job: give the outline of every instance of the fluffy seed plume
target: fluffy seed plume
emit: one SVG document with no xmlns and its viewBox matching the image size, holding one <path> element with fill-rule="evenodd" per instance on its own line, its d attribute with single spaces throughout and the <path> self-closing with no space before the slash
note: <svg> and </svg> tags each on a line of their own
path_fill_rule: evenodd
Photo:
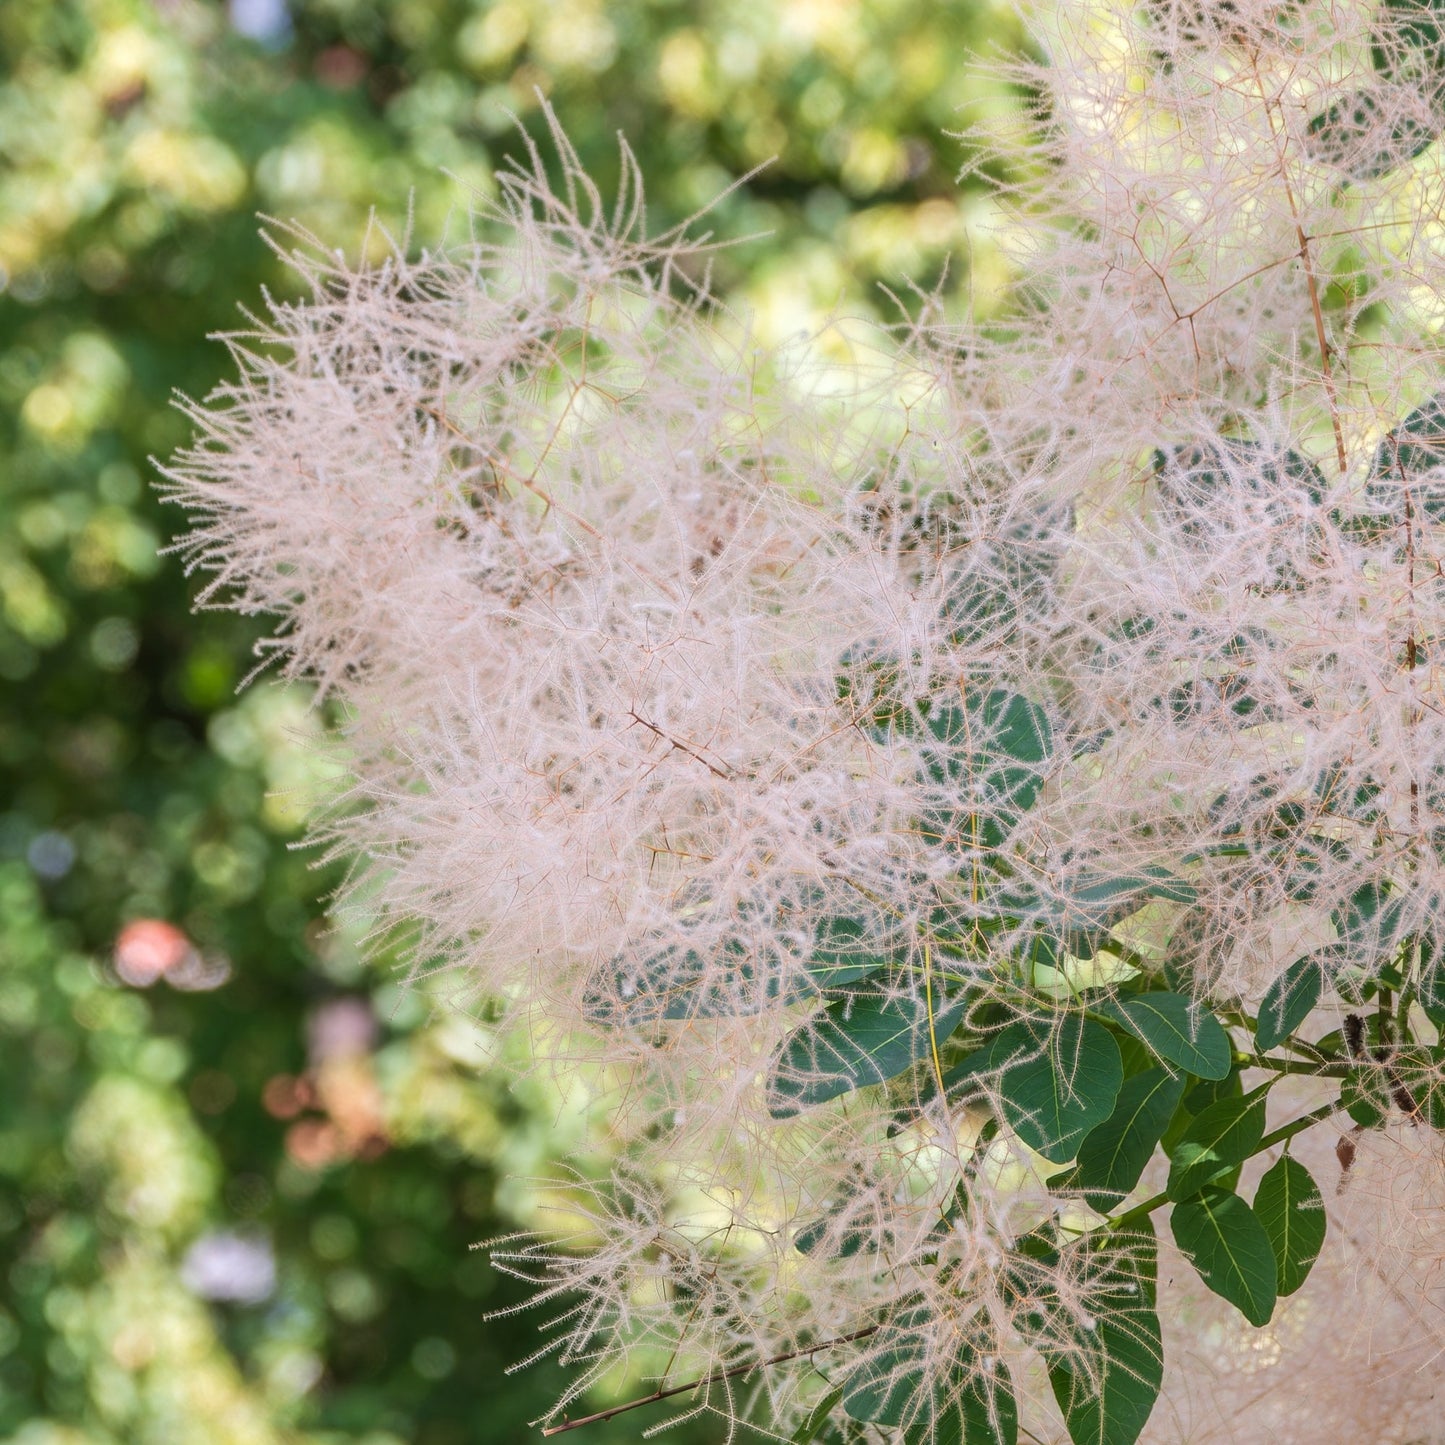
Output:
<svg viewBox="0 0 1445 1445">
<path fill-rule="evenodd" d="M 585 1078 L 611 1167 L 559 1183 L 572 1236 L 507 1241 L 493 1255 L 560 1310 L 549 1341 L 580 1373 L 560 1412 L 621 1361 L 646 1378 L 655 1412 L 708 1410 L 782 1440 L 832 1414 L 889 1440 L 1060 1439 L 1210 1439 L 1331 1437 L 1315 1359 L 1382 1383 L 1393 1403 L 1369 1438 L 1407 1438 L 1439 1349 L 1438 1030 L 1445 1000 L 1430 993 L 1445 895 L 1445 728 L 1437 661 L 1445 626 L 1445 386 L 1440 356 L 1442 45 L 1432 11 L 1153 0 L 1140 10 L 1072 3 L 1034 18 L 1044 63 L 1014 70 L 1036 101 L 976 141 L 999 165 L 999 236 L 1019 280 L 991 315 L 869 334 L 841 325 L 825 347 L 766 352 L 700 282 L 707 255 L 681 232 L 649 240 L 636 173 L 607 207 L 554 131 L 564 179 L 517 170 L 468 243 L 354 270 L 303 236 L 288 254 L 309 294 L 229 339 L 238 379 L 189 411 L 199 439 L 166 469 L 210 603 L 277 615 L 276 656 L 341 703 L 348 776 L 320 836 L 355 859 L 368 908 L 412 931 L 414 978 L 445 977 L 454 1004 L 499 1003 L 538 1067 Z M 1249 1416 L 1212 1403 L 1244 1367 L 1201 1344 L 1226 1298 L 1291 1369 L 1261 1383 Z M 1297 1295 L 1302 1245 L 1268 1247 L 1280 1208 L 1329 1215 L 1325 1262 Z M 1195 1147 L 1209 1109 L 1233 1113 L 1254 1206 Z M 1208 1249 L 1242 1207 L 1268 1276 L 1233 1278 Z M 1283 1148 L 1297 1149 L 1326 1185 L 1301 1204 Z M 1190 1265 L 1202 1278 L 1178 1308 L 1157 1299 Z M 1126 1123 L 1159 1121 L 1131 1169 Z M 1378 1326 L 1340 1327 L 1366 1297 Z M 1168 1196 L 1173 1243 L 1149 1222 Z"/>
</svg>

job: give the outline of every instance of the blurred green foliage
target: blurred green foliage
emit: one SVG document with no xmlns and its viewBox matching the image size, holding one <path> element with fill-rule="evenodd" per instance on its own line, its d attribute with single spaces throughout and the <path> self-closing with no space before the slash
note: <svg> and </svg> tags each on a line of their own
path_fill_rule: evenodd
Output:
<svg viewBox="0 0 1445 1445">
<path fill-rule="evenodd" d="M 538 1173 L 577 1143 L 582 1116 L 488 1080 L 486 1028 L 361 968 L 356 937 L 326 917 L 339 869 L 298 851 L 308 791 L 326 765 L 320 720 L 299 691 L 262 686 L 237 696 L 258 632 L 240 618 L 190 614 L 191 583 L 159 552 L 182 523 L 155 501 L 149 461 L 186 439 L 171 393 L 203 394 L 225 372 L 226 354 L 206 334 L 238 325 L 237 306 L 291 284 L 257 234 L 256 212 L 295 219 L 354 254 L 371 210 L 395 233 L 433 241 L 534 132 L 543 94 L 604 189 L 616 174 L 619 130 L 639 153 L 655 229 L 688 216 L 749 170 L 776 156 L 706 222 L 730 238 L 769 233 L 721 254 L 716 281 L 754 306 L 763 335 L 788 335 L 836 305 L 883 311 L 875 280 L 936 282 L 986 203 L 954 182 L 965 149 L 945 136 L 1010 98 L 967 77 L 971 51 L 1018 40 L 1010 9 L 962 0 L 294 0 L 7 0 L 0 11 L 0 1006 L 0 1438 L 30 1445 L 174 1445 L 285 1441 L 436 1445 L 517 1440 L 562 1387 L 557 1368 L 542 1364 L 503 1382 L 501 1369 L 531 1351 L 530 1331 L 485 1322 L 485 1312 L 517 1297 L 467 1244 L 533 1219 L 508 1174 Z M 626 1416 L 588 1439 L 632 1441 L 639 1428 Z"/>
</svg>

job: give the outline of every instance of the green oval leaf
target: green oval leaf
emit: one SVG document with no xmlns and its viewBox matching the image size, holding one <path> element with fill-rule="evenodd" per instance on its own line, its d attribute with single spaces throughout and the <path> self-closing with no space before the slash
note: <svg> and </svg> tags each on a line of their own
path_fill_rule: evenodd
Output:
<svg viewBox="0 0 1445 1445">
<path fill-rule="evenodd" d="M 1349 179 L 1362 181 L 1378 179 L 1417 157 L 1435 141 L 1439 127 L 1416 117 L 1394 115 L 1375 92 L 1366 89 L 1341 99 L 1311 119 L 1307 128 L 1309 148 L 1314 158 L 1341 171 Z"/>
<path fill-rule="evenodd" d="M 1062 553 L 1074 524 L 1073 505 L 1056 501 L 1036 508 L 1003 530 L 1000 535 L 970 539 L 967 546 L 948 548 L 940 575 L 945 585 L 940 614 L 954 625 L 950 634 L 956 642 L 975 642 L 981 638 L 996 639 L 1012 630 L 1024 616 L 1038 616 L 1048 605 Z"/>
<path fill-rule="evenodd" d="M 762 904 L 744 897 L 721 917 L 714 901 L 695 902 L 680 914 L 672 937 L 647 937 L 594 972 L 583 998 L 589 1016 L 600 1022 L 637 1023 L 751 1015 L 874 975 L 885 968 L 906 966 L 915 945 L 909 929 L 884 909 L 851 900 L 843 907 L 821 887 L 808 887 L 789 899 Z"/>
<path fill-rule="evenodd" d="M 776 1118 L 787 1118 L 857 1087 L 883 1082 L 906 1070 L 929 1053 L 932 1039 L 943 1042 L 962 1019 L 968 1000 L 964 997 L 946 1000 L 934 989 L 931 1026 L 928 1000 L 921 985 L 909 976 L 893 974 L 866 980 L 839 990 L 832 1002 L 796 1030 L 782 1045 L 771 1068 L 767 1089 L 770 1113 Z"/>
<path fill-rule="evenodd" d="M 1253 1155 L 1263 1135 L 1265 1122 L 1265 1094 L 1258 1091 L 1239 1098 L 1228 1097 L 1211 1104 L 1196 1117 L 1174 1147 L 1166 1194 L 1170 1200 L 1180 1201 L 1194 1194 L 1216 1176 Z"/>
<path fill-rule="evenodd" d="M 1181 1100 L 1185 1086 L 1185 1079 L 1156 1067 L 1126 1079 L 1120 1090 L 1113 1113 L 1086 1136 L 1078 1154 L 1077 1167 L 1069 1179 L 1070 1186 L 1081 1190 L 1089 1206 L 1107 1213 L 1134 1189 Z"/>
<path fill-rule="evenodd" d="M 1318 1003 L 1323 993 L 1325 971 L 1322 961 L 1323 949 L 1304 956 L 1293 963 L 1269 986 L 1259 1007 L 1256 1028 L 1256 1044 L 1261 1053 L 1273 1049 L 1294 1032 Z"/>
<path fill-rule="evenodd" d="M 873 1350 L 844 1385 L 843 1406 L 852 1419 L 902 1428 L 901 1445 L 1017 1445 L 1017 1408 L 1011 1376 L 1003 1359 L 989 1348 L 986 1363 L 978 1338 L 960 1333 L 947 1371 L 929 1366 L 936 1353 L 934 1320 L 925 1303 L 905 1304 L 885 1323 Z"/>
<path fill-rule="evenodd" d="M 1169 992 L 1150 992 L 1105 1002 L 1098 1006 L 1098 1011 L 1115 1020 L 1140 1039 L 1163 1061 L 1174 1064 L 1200 1079 L 1221 1080 L 1230 1072 L 1232 1051 L 1228 1035 L 1211 1012 L 1180 994 Z"/>
<path fill-rule="evenodd" d="M 1441 1071 L 1445 1062 L 1445 1047 L 1437 1046 L 1419 1046 L 1400 1051 L 1395 1060 L 1395 1077 L 1392 1095 L 1397 1105 L 1415 1122 L 1424 1122 L 1437 1131 L 1445 1130 L 1445 1074 Z"/>
<path fill-rule="evenodd" d="M 1120 905 L 1137 909 L 1147 897 L 1183 903 L 1194 903 L 1197 899 L 1197 891 L 1192 885 L 1161 867 L 1149 867 L 1135 873 L 1119 875 L 1085 873 L 1067 880 L 1060 888 L 1061 895 L 1073 906 L 1094 911 L 1103 907 L 1117 911 Z"/>
<path fill-rule="evenodd" d="M 813 982 L 820 991 L 855 982 L 907 957 L 908 947 L 896 928 L 880 927 L 877 915 L 860 914 L 828 914 L 818 919 L 814 927 L 811 951 L 806 967 Z"/>
<path fill-rule="evenodd" d="M 1275 1255 L 1277 1270 L 1277 1293 L 1281 1298 L 1290 1295 L 1302 1285 L 1322 1248 L 1326 1232 L 1326 1216 L 1321 1193 L 1306 1168 L 1286 1154 L 1263 1176 L 1254 1199 L 1253 1211 L 1268 1236 Z"/>
<path fill-rule="evenodd" d="M 1099 1242 L 1082 1249 L 1076 1269 L 1076 1296 L 1073 1308 L 1065 1308 L 1055 1292 L 1046 1287 L 1044 1307 L 1025 1316 L 1023 1327 L 1046 1360 L 1051 1386 L 1074 1445 L 1134 1445 L 1148 1420 L 1163 1383 L 1163 1349 L 1156 1307 L 1157 1244 L 1147 1219 L 1126 1233 L 1098 1235 Z"/>
<path fill-rule="evenodd" d="M 1277 1270 L 1274 1249 L 1262 1223 L 1242 1198 L 1228 1190 L 1212 1187 L 1174 1205 L 1170 1224 L 1177 1245 L 1210 1290 L 1233 1304 L 1257 1327 L 1269 1323 L 1277 1296 Z"/>
<path fill-rule="evenodd" d="M 1409 413 L 1381 442 L 1375 457 L 1373 470 L 1376 476 L 1404 485 L 1418 482 L 1421 477 L 1445 462 L 1445 391 L 1424 402 Z M 1445 520 L 1445 503 L 1438 484 L 1428 489 L 1422 501 L 1427 515 L 1435 522 Z"/>
<path fill-rule="evenodd" d="M 952 1104 L 983 1096 L 983 1084 L 991 1069 L 991 1047 L 982 1047 L 967 1055 L 944 1074 L 943 1080 L 945 1096 Z"/>
<path fill-rule="evenodd" d="M 1372 963 L 1382 956 L 1393 952 L 1398 943 L 1398 932 L 1403 913 L 1402 901 L 1388 895 L 1385 886 L 1372 882 L 1359 887 L 1342 906 L 1332 911 L 1331 918 L 1338 935 L 1337 949 L 1349 951 L 1358 961 Z"/>
<path fill-rule="evenodd" d="M 1422 1009 L 1438 1029 L 1445 1027 L 1445 952 L 1438 948 L 1435 937 L 1429 933 L 1422 933 L 1417 938 L 1420 954 L 1418 996 Z M 1432 914 L 1439 916 L 1445 915 L 1445 900 L 1432 900 Z"/>
<path fill-rule="evenodd" d="M 990 1052 L 990 1066 L 1000 1071 L 999 1090 L 1005 1120 L 1020 1138 L 1054 1164 L 1072 1160 L 1087 1133 L 1111 1115 L 1124 1078 L 1119 1049 L 1105 1026 L 1067 1012 L 1052 1019 L 1034 1018 L 1013 1023 L 996 1038 Z"/>
<path fill-rule="evenodd" d="M 1239 506 L 1246 504 L 1260 517 L 1263 537 L 1271 539 L 1261 558 L 1269 568 L 1269 587 L 1293 587 L 1301 581 L 1290 556 L 1312 536 L 1311 513 L 1321 504 L 1328 486 L 1318 466 L 1301 453 L 1243 438 L 1214 438 L 1155 452 L 1156 504 L 1162 515 L 1172 520 L 1181 539 L 1206 555 L 1237 533 Z M 1209 715 L 1219 721 L 1260 722 L 1274 712 L 1269 698 L 1255 690 L 1247 660 L 1258 644 L 1272 646 L 1265 634 L 1251 627 L 1228 641 L 1221 650 L 1208 642 L 1196 657 L 1196 676 L 1170 693 L 1169 706 L 1176 717 Z"/>
<path fill-rule="evenodd" d="M 1436 0 L 1384 0 L 1377 19 L 1371 46 L 1372 65 L 1384 80 L 1438 97 L 1445 75 L 1445 34 L 1442 30 L 1442 11 Z"/>
<path fill-rule="evenodd" d="M 858 1184 L 850 1184 L 839 1190 L 840 1196 L 828 1202 L 826 1213 L 799 1228 L 793 1237 L 793 1245 L 800 1253 L 821 1258 L 850 1258 L 862 1252 L 877 1252 L 882 1245 L 876 1212 L 866 1204 L 867 1196 L 863 1190 L 864 1202 L 860 1205 L 860 1190 Z M 866 1183 L 866 1175 L 859 1183 Z"/>
<path fill-rule="evenodd" d="M 1183 1101 L 1192 1118 L 1202 1113 L 1212 1105 L 1226 1098 L 1239 1099 L 1244 1093 L 1241 1068 L 1238 1064 L 1223 1080 L 1203 1081 L 1189 1089 Z M 1172 1156 L 1173 1150 L 1172 1145 L 1167 1150 Z"/>
<path fill-rule="evenodd" d="M 1045 710 L 1021 695 L 998 689 L 969 696 L 963 704 L 933 705 L 928 714 L 925 740 L 920 747 L 920 776 L 937 800 L 923 811 L 921 825 L 925 838 L 964 850 L 997 849 L 1037 799 L 1053 749 L 1052 728 Z"/>
</svg>

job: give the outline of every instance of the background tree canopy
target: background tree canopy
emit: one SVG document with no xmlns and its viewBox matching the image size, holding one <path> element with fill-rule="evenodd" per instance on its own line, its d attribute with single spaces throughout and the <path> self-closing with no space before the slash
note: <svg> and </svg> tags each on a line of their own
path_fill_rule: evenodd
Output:
<svg viewBox="0 0 1445 1445">
<path fill-rule="evenodd" d="M 718 255 L 716 283 L 751 306 L 766 337 L 787 337 L 835 306 L 887 314 L 875 282 L 913 279 L 957 297 L 982 194 L 954 183 L 966 149 L 945 136 L 1009 97 L 975 78 L 971 53 L 1018 43 L 1012 12 L 1000 6 L 897 0 L 679 4 L 664 0 L 231 0 L 12 0 L 0 9 L 0 826 L 0 1269 L 0 1437 L 36 1444 L 306 1441 L 385 1445 L 518 1440 L 560 1387 L 545 1364 L 504 1382 L 500 1371 L 531 1350 L 529 1333 L 483 1319 L 513 1297 L 468 1244 L 511 1228 L 548 1225 L 507 1176 L 540 1172 L 579 1141 L 584 1115 L 568 1101 L 488 1084 L 485 1030 L 360 964 L 359 921 L 333 925 L 325 908 L 340 867 L 296 851 L 322 729 L 304 694 L 263 685 L 238 695 L 258 633 L 232 616 L 190 614 L 191 584 L 160 554 L 181 520 L 156 504 L 149 461 L 187 438 L 171 393 L 202 394 L 227 371 L 227 356 L 206 334 L 238 325 L 238 305 L 291 283 L 257 234 L 256 212 L 298 221 L 354 255 L 372 211 L 391 232 L 434 241 L 538 128 L 543 94 L 605 192 L 617 175 L 619 131 L 639 156 L 655 230 L 687 217 L 752 168 L 771 160 L 708 219 L 723 237 L 756 237 Z M 596 1441 L 636 1439 L 626 1418 L 592 1433 Z M 994 259 L 974 255 L 969 282 L 986 291 Z"/>
</svg>

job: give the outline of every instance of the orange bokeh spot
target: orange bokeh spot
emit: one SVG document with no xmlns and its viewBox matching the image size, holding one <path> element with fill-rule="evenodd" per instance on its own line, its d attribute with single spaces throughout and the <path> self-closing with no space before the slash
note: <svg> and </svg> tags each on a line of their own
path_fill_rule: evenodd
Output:
<svg viewBox="0 0 1445 1445">
<path fill-rule="evenodd" d="M 125 983 L 138 987 L 149 987 L 169 971 L 178 968 L 192 956 L 194 950 L 190 940 L 179 928 L 161 919 L 146 918 L 132 921 L 123 928 L 117 938 L 114 951 L 114 964 L 117 973 Z"/>
<path fill-rule="evenodd" d="M 268 1079 L 262 1090 L 262 1103 L 267 1112 L 277 1119 L 292 1119 L 315 1102 L 315 1091 L 308 1080 L 285 1074 L 278 1074 Z"/>
</svg>

